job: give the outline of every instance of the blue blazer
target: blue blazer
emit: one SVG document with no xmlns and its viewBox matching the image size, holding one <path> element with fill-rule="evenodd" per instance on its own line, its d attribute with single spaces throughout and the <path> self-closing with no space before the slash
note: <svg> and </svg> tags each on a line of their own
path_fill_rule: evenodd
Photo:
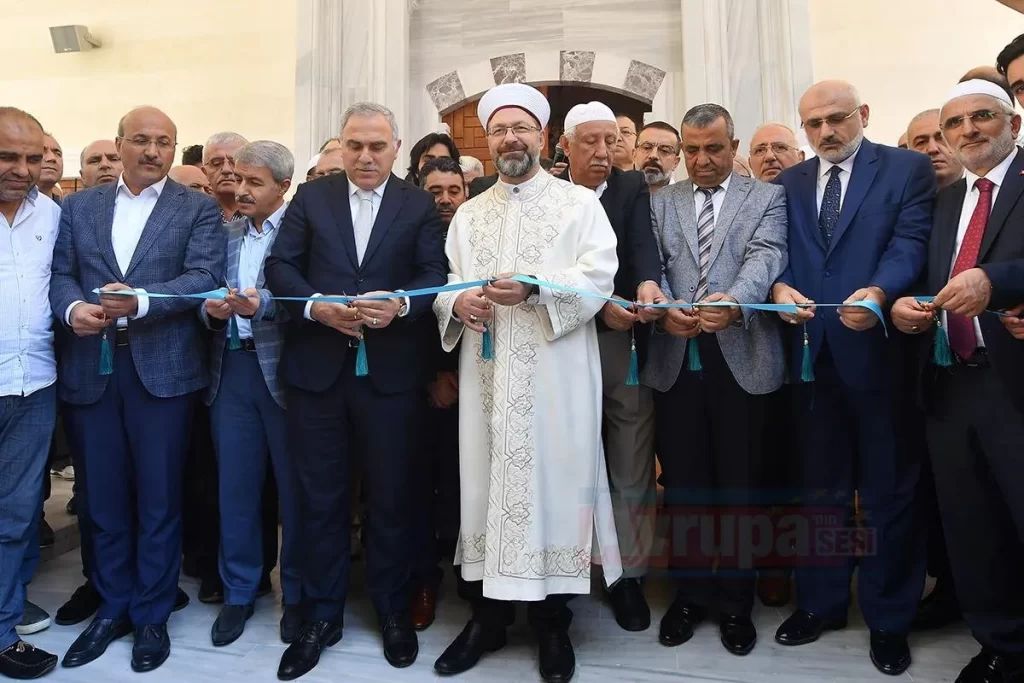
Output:
<svg viewBox="0 0 1024 683">
<path fill-rule="evenodd" d="M 264 265 L 267 286 L 276 296 L 307 297 L 313 294 L 358 294 L 373 291 L 413 290 L 447 284 L 448 265 L 444 252 L 441 223 L 431 194 L 390 175 L 361 265 L 358 261 L 346 174 L 336 174 L 301 184 L 283 217 L 280 232 Z M 383 329 L 363 328 L 370 380 L 377 391 L 389 395 L 423 388 L 433 372 L 431 329 L 437 329 L 432 311 L 433 296 L 411 297 L 409 312 Z M 304 317 L 305 302 L 284 302 L 291 319 L 279 370 L 286 384 L 311 392 L 324 392 L 337 380 L 348 355 L 357 353 L 349 344 L 350 337 Z"/>
<path fill-rule="evenodd" d="M 889 305 L 913 286 L 924 269 L 937 182 L 928 157 L 919 153 L 877 144 L 864 140 L 856 157 L 836 229 L 827 249 L 819 229 L 816 196 L 820 160 L 812 158 L 784 171 L 775 181 L 787 190 L 789 265 L 779 280 L 791 286 L 811 300 L 822 303 L 840 303 L 858 289 L 874 285 L 882 289 Z M 812 357 L 816 358 L 826 340 L 841 379 L 849 387 L 866 390 L 890 387 L 900 349 L 894 341 L 886 339 L 881 325 L 860 333 L 843 326 L 836 310 L 819 308 L 807 326 Z M 785 324 L 791 380 L 799 383 L 803 346 L 802 328 Z M 889 321 L 890 337 L 895 337 Z"/>
<path fill-rule="evenodd" d="M 223 276 L 224 246 L 219 209 L 213 199 L 168 179 L 140 238 L 126 273 L 120 272 L 111 239 L 117 184 L 106 184 L 75 193 L 64 200 L 52 266 L 50 302 L 54 314 L 63 325 L 67 307 L 76 300 L 99 304 L 99 296 L 91 291 L 115 281 L 156 293 L 201 293 L 217 288 Z M 207 355 L 195 309 L 202 300 L 181 298 L 151 298 L 147 316 L 129 322 L 130 349 L 137 373 L 148 392 L 158 397 L 174 397 L 200 390 L 208 384 Z M 80 406 L 96 402 L 106 389 L 108 377 L 99 373 L 101 335 L 79 337 L 71 333 L 62 354 L 58 393 L 61 399 Z"/>
</svg>

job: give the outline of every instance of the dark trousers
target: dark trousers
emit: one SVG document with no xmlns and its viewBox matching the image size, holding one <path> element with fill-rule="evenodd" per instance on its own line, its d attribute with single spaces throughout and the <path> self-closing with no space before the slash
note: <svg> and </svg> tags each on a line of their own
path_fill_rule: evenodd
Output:
<svg viewBox="0 0 1024 683">
<path fill-rule="evenodd" d="M 129 619 L 136 626 L 165 624 L 175 599 L 181 555 L 182 484 L 189 423 L 196 399 L 194 394 L 158 399 L 147 391 L 138 377 L 129 347 L 115 348 L 113 373 L 102 396 L 93 404 L 68 406 L 66 420 L 85 467 L 89 491 L 89 509 L 94 533 L 93 544 L 96 564 L 91 578 L 103 601 L 97 616 L 108 619 Z"/>
<path fill-rule="evenodd" d="M 752 610 L 755 585 L 753 558 L 737 543 L 727 543 L 726 536 L 739 537 L 726 525 L 752 512 L 761 478 L 765 397 L 749 394 L 738 385 L 722 354 L 716 335 L 702 334 L 688 343 L 698 345 L 703 367 L 701 373 L 683 369 L 670 391 L 655 394 L 657 449 L 662 464 L 666 512 L 670 515 L 671 533 L 670 568 L 680 579 L 678 600 L 707 608 L 716 602 L 724 614 L 746 617 Z M 713 568 L 717 557 L 720 566 L 716 574 Z"/>
<path fill-rule="evenodd" d="M 353 351 L 333 385 L 321 394 L 288 387 L 288 433 L 292 459 L 296 469 L 303 527 L 303 593 L 311 620 L 342 623 L 350 573 L 351 518 L 350 471 L 355 459 L 360 458 L 367 510 L 364 522 L 368 592 L 381 619 L 408 611 L 414 535 L 413 460 L 421 451 L 421 421 L 426 399 L 420 390 L 388 395 L 375 390 L 371 378 L 355 376 L 355 355 Z"/>
<path fill-rule="evenodd" d="M 472 604 L 472 619 L 489 629 L 504 629 L 515 623 L 517 602 L 491 599 L 483 596 L 483 581 L 478 581 L 464 582 L 464 597 Z M 527 602 L 527 620 L 529 625 L 537 631 L 567 631 L 571 623 L 573 614 L 567 604 L 575 595 L 556 595 L 547 595 L 544 600 Z"/>
<path fill-rule="evenodd" d="M 1024 439 L 1024 416 L 1014 407 L 995 369 L 955 366 L 940 373 L 931 393 L 931 407 L 927 422 L 929 447 L 944 532 L 958 597 L 965 618 L 978 642 L 1000 653 L 1024 654 L 1024 591 L 1020 583 L 1024 570 L 1024 462 L 1021 458 Z"/>
<path fill-rule="evenodd" d="M 798 457 L 793 436 L 798 430 L 794 420 L 791 395 L 793 386 L 787 384 L 765 396 L 764 405 L 765 411 L 763 453 L 763 474 L 760 501 L 774 510 L 781 510 L 790 505 L 797 492 L 797 463 Z M 765 578 L 789 578 L 792 574 L 792 561 L 773 555 L 763 558 L 758 573 Z M 777 516 L 773 521 L 777 525 L 781 523 Z"/>
<path fill-rule="evenodd" d="M 74 494 L 79 531 L 82 572 L 86 581 L 91 581 L 95 562 L 93 546 L 94 531 L 89 510 L 88 478 L 81 452 L 73 440 L 71 429 L 65 425 L 63 429 L 75 472 Z M 72 406 L 60 401 L 59 409 L 62 420 Z"/>
<path fill-rule="evenodd" d="M 443 558 L 453 555 L 460 527 L 460 484 L 458 438 L 458 405 L 446 409 L 430 407 L 426 409 L 423 450 L 419 464 L 421 469 L 416 479 L 415 487 L 418 501 L 415 516 L 417 522 L 416 535 L 421 548 L 413 557 L 418 566 L 415 572 L 415 580 L 422 585 L 439 585 L 444 573 L 439 566 Z"/>
<path fill-rule="evenodd" d="M 900 390 L 861 391 L 846 386 L 839 377 L 828 346 L 823 347 L 814 365 L 815 381 L 794 385 L 795 414 L 800 426 L 800 487 L 809 525 L 814 525 L 808 547 L 809 557 L 799 557 L 796 573 L 799 607 L 828 619 L 843 619 L 847 615 L 852 574 L 859 565 L 858 593 L 861 610 L 869 628 L 897 633 L 908 633 L 920 599 L 925 569 L 924 535 L 918 524 L 914 500 L 920 472 L 919 449 L 908 447 L 905 425 L 908 418 L 907 402 Z M 853 514 L 856 491 L 864 524 L 859 529 Z"/>
<path fill-rule="evenodd" d="M 210 409 L 214 439 L 219 463 L 219 491 L 221 525 L 219 567 L 225 590 L 225 603 L 229 605 L 246 605 L 254 602 L 264 565 L 262 546 L 262 511 L 261 498 L 268 472 L 273 470 L 279 483 L 284 530 L 281 547 L 281 583 L 284 605 L 301 604 L 301 575 L 299 567 L 299 513 L 292 465 L 288 451 L 285 410 L 277 403 L 267 387 L 256 352 L 239 350 L 225 352 L 218 393 Z"/>
</svg>

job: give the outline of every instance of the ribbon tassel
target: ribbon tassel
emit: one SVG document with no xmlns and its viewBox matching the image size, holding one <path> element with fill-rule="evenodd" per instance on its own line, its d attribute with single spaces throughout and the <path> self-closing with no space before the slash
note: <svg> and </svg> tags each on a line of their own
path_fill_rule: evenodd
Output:
<svg viewBox="0 0 1024 683">
<path fill-rule="evenodd" d="M 802 361 L 801 380 L 804 382 L 814 382 L 813 364 L 809 344 L 809 335 L 807 331 L 806 322 L 803 326 L 803 342 Z"/>
<path fill-rule="evenodd" d="M 112 375 L 113 369 L 113 358 L 112 341 L 109 337 L 108 332 L 108 327 L 103 332 L 100 341 L 100 349 L 99 372 L 100 376 L 107 376 Z"/>
<path fill-rule="evenodd" d="M 365 338 L 361 338 L 358 348 L 357 355 L 355 373 L 357 377 L 365 377 L 369 374 L 367 356 L 365 346 Z"/>
<path fill-rule="evenodd" d="M 229 341 L 228 348 L 231 350 L 237 350 L 241 348 L 239 332 L 236 318 L 233 314 L 230 319 L 229 330 Z"/>
<path fill-rule="evenodd" d="M 687 340 L 687 346 L 686 351 L 688 355 L 688 370 L 692 372 L 702 372 L 703 368 L 697 343 L 697 338 L 695 337 Z"/>
<path fill-rule="evenodd" d="M 631 337 L 631 348 L 629 362 L 629 367 L 626 382 L 626 386 L 639 386 L 639 378 L 638 357 L 636 348 L 635 337 Z"/>
<path fill-rule="evenodd" d="M 935 324 L 936 328 L 935 337 L 933 348 L 933 362 L 936 366 L 943 367 L 949 367 L 953 365 L 953 356 L 946 330 L 942 327 L 941 315 L 935 315 Z"/>
<path fill-rule="evenodd" d="M 493 360 L 493 341 L 491 329 L 485 325 L 484 332 L 482 333 L 481 352 L 481 356 L 483 360 Z"/>
</svg>

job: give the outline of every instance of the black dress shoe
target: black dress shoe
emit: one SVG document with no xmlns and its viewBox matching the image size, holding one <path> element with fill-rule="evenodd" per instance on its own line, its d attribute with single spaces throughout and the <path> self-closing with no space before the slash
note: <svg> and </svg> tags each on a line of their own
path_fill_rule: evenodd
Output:
<svg viewBox="0 0 1024 683">
<path fill-rule="evenodd" d="M 911 627 L 914 631 L 922 631 L 939 629 L 962 620 L 963 616 L 956 596 L 949 581 L 937 582 L 932 592 L 919 603 L 917 612 Z"/>
<path fill-rule="evenodd" d="M 972 659 L 959 675 L 955 683 L 1016 683 L 1024 679 L 1024 657 L 1016 656 L 1002 655 L 984 647 L 981 652 Z"/>
<path fill-rule="evenodd" d="M 101 597 L 91 583 L 87 581 L 77 589 L 69 599 L 56 611 L 55 621 L 58 625 L 67 626 L 78 624 L 93 616 L 98 610 L 102 601 Z"/>
<path fill-rule="evenodd" d="M 775 641 L 783 645 L 794 646 L 806 644 L 816 641 L 825 630 L 839 630 L 845 628 L 847 624 L 846 618 L 835 620 L 826 620 L 806 610 L 798 610 L 782 623 L 775 634 Z"/>
<path fill-rule="evenodd" d="M 884 674 L 896 676 L 902 674 L 909 666 L 911 662 L 911 656 L 906 635 L 899 634 L 877 630 L 871 630 L 870 637 L 870 657 L 872 662 L 878 670 Z"/>
<path fill-rule="evenodd" d="M 224 598 L 224 589 L 222 579 L 218 576 L 211 576 L 202 579 L 198 593 L 198 598 L 201 603 L 208 604 L 219 604 L 223 602 Z"/>
<path fill-rule="evenodd" d="M 42 677 L 54 669 L 58 660 L 57 656 L 34 647 L 23 641 L 19 640 L 0 652 L 0 676 L 18 680 L 29 680 Z"/>
<path fill-rule="evenodd" d="M 100 657 L 111 643 L 131 633 L 132 627 L 128 620 L 117 620 L 97 618 L 84 630 L 72 644 L 64 656 L 62 666 L 69 668 L 80 666 L 91 662 Z"/>
<path fill-rule="evenodd" d="M 575 657 L 573 648 L 567 632 L 564 629 L 538 632 L 539 673 L 546 683 L 566 683 L 573 677 L 575 670 Z"/>
<path fill-rule="evenodd" d="M 217 647 L 225 646 L 235 641 L 243 634 L 246 621 L 253 616 L 254 607 L 251 603 L 247 605 L 225 605 L 222 609 L 212 628 L 211 633 L 212 644 Z"/>
<path fill-rule="evenodd" d="M 67 502 L 65 507 L 66 513 L 70 516 L 77 516 L 77 506 L 76 499 L 74 495 L 72 495 Z"/>
<path fill-rule="evenodd" d="M 757 635 L 755 627 L 749 616 L 733 616 L 723 615 L 720 620 L 721 642 L 728 651 L 737 655 L 748 655 L 754 647 Z"/>
<path fill-rule="evenodd" d="M 415 661 L 418 654 L 418 638 L 410 620 L 407 616 L 393 616 L 386 618 L 382 627 L 383 650 L 385 658 L 393 667 L 400 668 L 408 667 Z"/>
<path fill-rule="evenodd" d="M 146 672 L 154 670 L 163 664 L 169 656 L 171 646 L 166 624 L 141 626 L 135 629 L 135 639 L 132 651 L 131 667 L 134 672 Z"/>
<path fill-rule="evenodd" d="M 649 628 L 651 621 L 651 614 L 649 606 L 645 598 L 640 580 L 633 578 L 628 578 L 618 581 L 610 592 L 610 599 L 616 621 L 621 628 L 627 631 L 634 632 L 644 631 Z"/>
<path fill-rule="evenodd" d="M 706 609 L 694 605 L 681 602 L 677 600 L 670 607 L 662 619 L 660 626 L 659 641 L 665 646 L 678 646 L 688 641 L 693 635 L 694 627 L 706 618 L 707 614 Z"/>
<path fill-rule="evenodd" d="M 304 622 L 304 615 L 301 606 L 295 605 L 285 605 L 280 623 L 280 637 L 283 643 L 290 644 L 298 637 Z"/>
<path fill-rule="evenodd" d="M 190 602 L 190 599 L 187 593 L 179 587 L 176 591 L 175 601 L 173 606 L 172 611 L 176 612 L 181 610 L 188 606 Z"/>
<path fill-rule="evenodd" d="M 283 680 L 293 680 L 304 675 L 313 669 L 319 661 L 323 649 L 332 646 L 341 640 L 343 632 L 342 625 L 338 623 L 323 621 L 316 621 L 305 624 L 299 635 L 283 654 L 278 671 L 278 679 Z"/>
<path fill-rule="evenodd" d="M 273 587 L 271 578 L 269 574 L 264 574 L 261 579 L 256 592 L 256 597 L 263 597 L 272 593 Z"/>
<path fill-rule="evenodd" d="M 490 629 L 475 621 L 471 620 L 462 631 L 435 662 L 434 667 L 437 672 L 447 675 L 459 674 L 469 670 L 476 665 L 483 654 L 500 650 L 506 645 L 506 629 Z"/>
</svg>

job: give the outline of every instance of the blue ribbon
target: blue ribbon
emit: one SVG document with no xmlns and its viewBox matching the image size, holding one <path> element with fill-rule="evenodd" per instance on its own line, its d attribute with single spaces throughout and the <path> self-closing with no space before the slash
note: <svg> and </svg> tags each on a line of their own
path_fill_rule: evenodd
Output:
<svg viewBox="0 0 1024 683">
<path fill-rule="evenodd" d="M 934 303 L 935 297 L 933 296 L 914 296 L 915 301 L 922 303 Z M 1010 314 L 1004 311 L 999 311 L 990 309 L 986 309 L 984 312 L 996 315 L 1000 317 L 1009 317 Z"/>
</svg>

